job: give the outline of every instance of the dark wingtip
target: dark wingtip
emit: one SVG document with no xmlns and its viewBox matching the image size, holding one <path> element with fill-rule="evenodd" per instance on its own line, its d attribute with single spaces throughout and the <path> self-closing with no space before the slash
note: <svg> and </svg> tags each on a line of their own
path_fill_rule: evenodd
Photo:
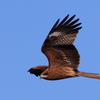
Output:
<svg viewBox="0 0 100 100">
<path fill-rule="evenodd" d="M 57 26 L 60 20 L 60 17 L 53 26 L 49 33 L 49 34 L 52 33 Z"/>
</svg>

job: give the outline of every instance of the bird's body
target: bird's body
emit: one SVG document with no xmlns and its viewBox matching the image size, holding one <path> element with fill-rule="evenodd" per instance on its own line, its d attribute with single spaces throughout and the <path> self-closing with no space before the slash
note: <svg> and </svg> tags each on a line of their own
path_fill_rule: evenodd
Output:
<svg viewBox="0 0 100 100">
<path fill-rule="evenodd" d="M 75 73 L 72 68 L 68 67 L 64 67 L 63 65 L 60 67 L 59 67 L 55 66 L 57 67 L 51 66 L 44 71 L 40 76 L 41 77 L 48 80 L 55 80 L 67 78 L 74 77 L 76 77 Z M 48 72 L 47 75 L 46 77 L 46 72 Z M 53 67 L 55 68 L 52 68 Z M 49 76 L 49 77 L 48 78 L 48 76 Z"/>
<path fill-rule="evenodd" d="M 49 33 L 42 46 L 41 50 L 46 56 L 48 58 L 49 64 L 48 66 L 37 66 L 30 69 L 29 68 L 29 72 L 32 74 L 36 74 L 34 75 L 39 76 L 42 78 L 49 80 L 57 80 L 67 78 L 79 76 L 82 76 L 94 78 L 100 78 L 99 74 L 95 74 L 89 73 L 86 74 L 85 72 L 79 72 L 77 68 L 78 68 L 80 61 L 80 56 L 76 48 L 73 44 L 73 43 L 75 40 L 77 33 L 78 35 L 78 30 L 83 28 L 78 26 L 82 23 L 77 23 L 79 19 L 72 21 L 74 19 L 75 15 L 68 19 L 69 15 L 67 15 L 58 25 L 59 20 L 60 19 L 58 19 Z"/>
</svg>

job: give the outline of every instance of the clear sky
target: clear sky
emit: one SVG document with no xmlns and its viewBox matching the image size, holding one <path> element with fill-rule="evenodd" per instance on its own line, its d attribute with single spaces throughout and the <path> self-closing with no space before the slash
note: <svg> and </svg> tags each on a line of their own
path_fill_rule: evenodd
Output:
<svg viewBox="0 0 100 100">
<path fill-rule="evenodd" d="M 79 66 L 79 70 L 81 71 L 88 72 L 100 73 L 100 0 L 1 0 L 0 3 L 0 69 L 0 100 L 99 100 L 100 98 L 100 80 L 81 77 L 65 79 L 56 81 L 48 81 L 35 76 L 28 73 L 27 70 L 34 66 L 41 65 L 48 65 L 48 62 L 46 58 L 42 53 L 40 49 L 43 42 L 51 28 L 55 22 L 58 18 L 61 18 L 61 20 L 68 14 L 72 15 L 76 14 L 76 15 L 75 19 L 80 18 L 80 22 L 82 22 L 82 28 L 77 36 L 76 40 L 74 44 L 77 48 L 81 57 L 81 61 Z"/>
</svg>

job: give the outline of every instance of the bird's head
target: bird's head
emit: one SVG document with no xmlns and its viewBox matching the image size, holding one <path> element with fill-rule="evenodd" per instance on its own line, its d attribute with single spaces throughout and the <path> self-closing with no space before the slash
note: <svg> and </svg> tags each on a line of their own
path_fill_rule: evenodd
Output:
<svg viewBox="0 0 100 100">
<path fill-rule="evenodd" d="M 38 66 L 31 68 L 27 71 L 31 73 L 29 74 L 33 74 L 37 76 L 40 76 L 42 72 L 46 70 L 48 67 L 49 66 Z"/>
</svg>

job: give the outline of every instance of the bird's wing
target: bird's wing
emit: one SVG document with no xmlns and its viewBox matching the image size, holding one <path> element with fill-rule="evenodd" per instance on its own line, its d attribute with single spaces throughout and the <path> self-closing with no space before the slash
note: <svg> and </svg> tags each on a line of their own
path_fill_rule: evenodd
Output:
<svg viewBox="0 0 100 100">
<path fill-rule="evenodd" d="M 43 47 L 42 52 L 47 56 L 49 63 L 50 66 L 63 67 L 70 67 L 74 69 L 75 70 L 76 70 L 78 66 L 80 61 L 80 57 L 77 50 L 74 45 L 63 45 L 61 46 L 47 47 Z"/>
<path fill-rule="evenodd" d="M 77 23 L 79 19 L 77 19 L 73 21 L 72 20 L 74 19 L 75 15 L 68 19 L 69 15 L 67 15 L 59 24 L 59 20 L 61 19 L 58 19 L 52 28 L 48 35 L 43 44 L 43 46 L 50 46 L 65 45 L 71 45 L 74 41 L 78 32 L 78 30 L 82 28 L 83 27 L 77 27 L 82 23 Z"/>
<path fill-rule="evenodd" d="M 58 66 L 62 65 L 62 63 L 64 67 L 66 63 L 69 67 L 69 64 L 71 68 L 73 64 L 71 63 L 75 63 L 76 64 L 77 62 L 77 66 L 73 66 L 73 68 L 77 68 L 79 63 L 79 55 L 76 49 L 72 44 L 74 42 L 76 35 L 79 32 L 77 31 L 83 27 L 77 27 L 82 23 L 75 23 L 78 22 L 79 19 L 77 19 L 73 21 L 72 20 L 74 19 L 75 15 L 68 19 L 69 15 L 67 15 L 58 25 L 59 20 L 60 19 L 58 19 L 49 33 L 47 37 L 42 46 L 42 51 L 47 57 L 49 61 L 50 66 L 51 65 L 55 65 L 56 64 Z M 73 60 L 77 59 L 76 60 L 76 61 Z M 76 57 L 78 58 L 75 58 Z"/>
</svg>

